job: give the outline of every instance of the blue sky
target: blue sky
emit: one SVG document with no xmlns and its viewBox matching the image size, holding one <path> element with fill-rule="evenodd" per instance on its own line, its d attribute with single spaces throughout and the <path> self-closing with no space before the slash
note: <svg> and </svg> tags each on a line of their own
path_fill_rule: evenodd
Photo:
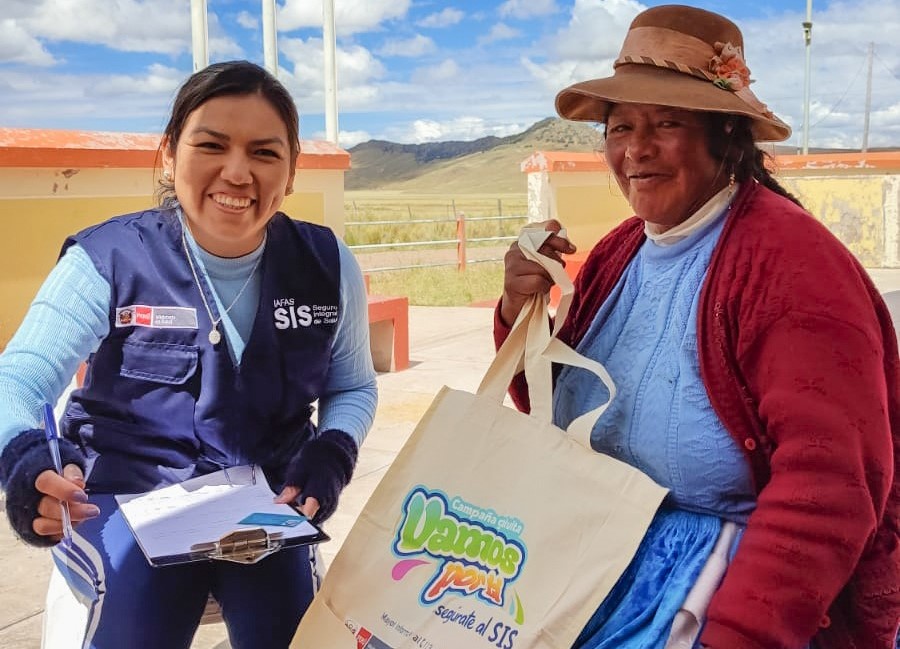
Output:
<svg viewBox="0 0 900 649">
<path fill-rule="evenodd" d="M 415 143 L 518 133 L 552 113 L 555 92 L 573 82 L 609 74 L 630 20 L 644 8 L 664 3 L 618 0 L 335 0 L 340 141 L 346 147 L 373 138 Z M 52 128 L 159 133 L 176 89 L 192 70 L 189 0 L 3 0 L 0 21 L 0 127 Z M 809 146 L 860 147 L 864 131 L 869 43 L 874 43 L 868 146 L 900 146 L 900 0 L 813 0 Z M 790 144 L 802 145 L 805 50 L 801 24 L 806 14 L 807 0 L 697 0 L 692 4 L 728 15 L 741 26 L 755 93 L 795 129 Z M 301 111 L 301 137 L 316 140 L 325 137 L 321 0 L 279 0 L 277 15 L 280 77 L 292 92 Z M 244 58 L 263 63 L 260 0 L 208 0 L 211 61 Z"/>
</svg>

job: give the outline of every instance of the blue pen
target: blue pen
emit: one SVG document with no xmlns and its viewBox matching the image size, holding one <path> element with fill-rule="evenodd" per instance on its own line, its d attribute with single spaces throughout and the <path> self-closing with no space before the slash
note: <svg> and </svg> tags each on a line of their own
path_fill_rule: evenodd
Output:
<svg viewBox="0 0 900 649">
<path fill-rule="evenodd" d="M 44 425 L 45 435 L 50 451 L 56 472 L 61 476 L 63 475 L 63 470 L 59 447 L 59 438 L 53 408 L 49 403 L 45 403 L 43 407 Z M 68 501 L 61 501 L 62 520 L 63 528 L 63 541 L 66 545 L 71 543 L 73 532 Z"/>
</svg>

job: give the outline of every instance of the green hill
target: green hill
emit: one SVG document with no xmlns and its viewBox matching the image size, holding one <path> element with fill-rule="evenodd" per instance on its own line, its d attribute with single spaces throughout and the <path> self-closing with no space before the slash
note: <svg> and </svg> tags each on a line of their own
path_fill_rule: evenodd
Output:
<svg viewBox="0 0 900 649">
<path fill-rule="evenodd" d="M 350 149 L 351 167 L 345 178 L 346 190 L 391 190 L 415 193 L 525 193 L 526 179 L 520 168 L 521 162 L 536 150 L 594 151 L 600 148 L 602 140 L 601 133 L 589 124 L 565 121 L 557 118 L 548 118 L 537 123 L 522 133 L 502 138 L 492 136 L 468 142 L 455 141 L 420 144 L 399 144 L 375 140 L 360 144 Z"/>
<path fill-rule="evenodd" d="M 345 177 L 345 190 L 350 191 L 377 191 L 388 190 L 410 194 L 525 194 L 527 181 L 520 169 L 521 162 L 535 151 L 587 151 L 602 150 L 602 134 L 593 124 L 548 118 L 535 124 L 522 133 L 502 138 L 491 136 L 472 141 L 454 141 L 419 144 L 404 144 L 375 140 L 362 143 L 350 149 L 351 167 Z M 760 147 L 771 154 L 798 154 L 796 146 L 764 144 Z M 840 149 L 811 149 L 809 153 L 846 152 Z"/>
</svg>

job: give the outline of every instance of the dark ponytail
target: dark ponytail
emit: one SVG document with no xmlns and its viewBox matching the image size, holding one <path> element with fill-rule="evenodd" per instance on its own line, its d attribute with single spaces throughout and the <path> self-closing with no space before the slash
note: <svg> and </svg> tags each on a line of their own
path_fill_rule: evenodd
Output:
<svg viewBox="0 0 900 649">
<path fill-rule="evenodd" d="M 721 113 L 708 113 L 707 130 L 710 155 L 724 163 L 724 168 L 729 174 L 734 173 L 736 182 L 745 182 L 752 179 L 803 208 L 802 203 L 793 195 L 781 186 L 770 173 L 766 163 L 771 162 L 771 156 L 756 146 L 751 129 L 752 120 L 748 117 Z"/>
</svg>

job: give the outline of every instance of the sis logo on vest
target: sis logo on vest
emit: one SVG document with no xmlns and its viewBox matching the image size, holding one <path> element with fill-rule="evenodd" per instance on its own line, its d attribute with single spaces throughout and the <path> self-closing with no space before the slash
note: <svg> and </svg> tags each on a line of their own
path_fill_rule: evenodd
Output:
<svg viewBox="0 0 900 649">
<path fill-rule="evenodd" d="M 276 329 L 283 330 L 322 325 L 333 325 L 337 323 L 339 312 L 338 305 L 296 304 L 293 297 L 281 298 L 273 300 L 273 316 Z"/>
</svg>

